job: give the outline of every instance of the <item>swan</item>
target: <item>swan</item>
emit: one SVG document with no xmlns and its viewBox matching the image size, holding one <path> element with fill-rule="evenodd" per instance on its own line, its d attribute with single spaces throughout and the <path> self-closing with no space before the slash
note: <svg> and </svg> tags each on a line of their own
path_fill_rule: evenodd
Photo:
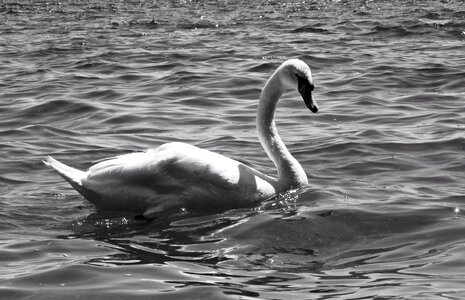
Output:
<svg viewBox="0 0 465 300">
<path fill-rule="evenodd" d="M 298 89 L 307 107 L 316 114 L 318 106 L 312 95 L 314 87 L 310 67 L 300 59 L 289 59 L 281 64 L 266 82 L 259 99 L 256 125 L 259 139 L 268 156 L 277 168 L 277 178 L 266 175 L 240 162 L 214 152 L 181 142 L 171 142 L 154 149 L 117 156 L 102 161 L 92 166 L 85 172 L 66 165 L 49 156 L 42 162 L 56 171 L 78 192 L 97 207 L 102 209 L 132 212 L 151 219 L 169 209 L 182 208 L 189 208 L 205 210 L 250 207 L 280 192 L 308 185 L 308 180 L 305 172 L 300 164 L 290 153 L 278 134 L 274 120 L 274 116 L 278 100 L 285 90 Z"/>
</svg>

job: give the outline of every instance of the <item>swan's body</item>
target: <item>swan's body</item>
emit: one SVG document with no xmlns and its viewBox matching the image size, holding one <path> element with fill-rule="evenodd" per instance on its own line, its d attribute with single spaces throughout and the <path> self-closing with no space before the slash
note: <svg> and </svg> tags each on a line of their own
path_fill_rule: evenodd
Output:
<svg viewBox="0 0 465 300">
<path fill-rule="evenodd" d="M 278 169 L 278 178 L 267 176 L 242 163 L 219 154 L 184 143 L 169 143 L 144 152 L 122 155 L 97 163 L 84 172 L 65 165 L 50 157 L 43 162 L 54 169 L 87 199 L 99 207 L 106 209 L 131 211 L 149 217 L 153 216 L 169 208 L 186 207 L 212 209 L 219 209 L 250 206 L 275 194 L 289 189 L 308 185 L 307 177 L 302 167 L 287 149 L 278 134 L 274 122 L 274 114 L 278 100 L 284 91 L 290 88 L 298 88 L 308 108 L 315 112 L 319 109 L 311 94 L 313 87 L 310 69 L 303 61 L 292 59 L 283 63 L 270 78 L 261 93 L 257 117 L 257 128 L 261 144 Z"/>
</svg>

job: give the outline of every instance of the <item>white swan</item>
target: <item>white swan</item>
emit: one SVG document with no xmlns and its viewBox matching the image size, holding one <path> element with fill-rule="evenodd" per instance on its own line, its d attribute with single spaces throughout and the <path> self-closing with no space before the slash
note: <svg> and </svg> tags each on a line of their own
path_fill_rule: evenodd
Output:
<svg viewBox="0 0 465 300">
<path fill-rule="evenodd" d="M 313 112 L 318 112 L 318 106 L 312 96 L 313 84 L 310 68 L 302 60 L 290 59 L 281 64 L 269 79 L 262 91 L 258 105 L 257 124 L 258 136 L 263 147 L 277 168 L 278 178 L 267 176 L 242 163 L 219 154 L 187 144 L 177 142 L 165 144 L 157 148 L 138 153 L 127 154 L 107 159 L 92 166 L 86 171 L 81 171 L 66 165 L 50 157 L 43 162 L 54 169 L 82 195 L 97 206 L 104 209 L 129 211 L 149 217 L 153 217 L 167 209 L 179 207 L 210 209 L 221 209 L 252 206 L 260 201 L 286 190 L 307 185 L 307 177 L 302 167 L 290 153 L 281 139 L 275 127 L 274 114 L 278 100 L 284 91 L 290 89 L 298 89 L 307 107 Z"/>
</svg>

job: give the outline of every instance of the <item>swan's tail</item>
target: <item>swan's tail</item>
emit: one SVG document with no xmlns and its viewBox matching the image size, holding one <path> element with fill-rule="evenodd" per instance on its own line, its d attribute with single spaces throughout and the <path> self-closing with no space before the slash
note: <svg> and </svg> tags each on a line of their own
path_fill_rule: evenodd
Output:
<svg viewBox="0 0 465 300">
<path fill-rule="evenodd" d="M 42 162 L 46 165 L 52 168 L 58 172 L 58 174 L 71 184 L 72 186 L 77 185 L 81 186 L 82 184 L 81 180 L 85 176 L 85 172 L 79 170 L 68 166 L 64 164 L 49 156 Z"/>
<path fill-rule="evenodd" d="M 100 196 L 95 192 L 87 188 L 82 185 L 82 179 L 84 179 L 86 175 L 86 172 L 70 167 L 64 164 L 49 156 L 42 162 L 46 165 L 52 168 L 57 171 L 59 175 L 65 179 L 71 186 L 83 196 L 87 199 L 94 202 L 99 200 Z"/>
<path fill-rule="evenodd" d="M 94 192 L 88 189 L 82 185 L 82 179 L 86 177 L 86 172 L 70 167 L 64 164 L 49 156 L 42 162 L 46 165 L 52 168 L 57 171 L 60 176 L 64 178 L 68 182 L 69 182 L 71 186 L 88 200 L 95 200 L 100 197 Z"/>
</svg>

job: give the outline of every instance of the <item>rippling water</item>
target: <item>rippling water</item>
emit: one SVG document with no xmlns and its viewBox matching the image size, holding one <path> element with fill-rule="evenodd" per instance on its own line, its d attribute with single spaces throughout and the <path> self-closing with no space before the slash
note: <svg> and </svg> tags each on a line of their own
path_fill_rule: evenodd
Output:
<svg viewBox="0 0 465 300">
<path fill-rule="evenodd" d="M 0 146 L 3 154 L 0 160 L 0 299 L 98 298 L 207 299 L 465 299 L 465 132 L 465 8 L 462 1 L 248 1 L 20 1 L 0 0 Z M 279 132 L 309 175 L 310 187 L 280 195 L 252 209 L 231 210 L 214 215 L 180 211 L 149 222 L 98 211 L 40 162 L 48 154 L 83 170 L 94 161 L 110 156 L 155 147 L 169 141 L 185 141 L 247 162 L 272 175 L 275 171 L 256 138 L 254 125 L 255 111 L 261 86 L 282 60 L 293 57 L 302 58 L 313 68 L 319 114 L 310 114 L 297 93 L 288 93 L 277 108 Z"/>
</svg>

